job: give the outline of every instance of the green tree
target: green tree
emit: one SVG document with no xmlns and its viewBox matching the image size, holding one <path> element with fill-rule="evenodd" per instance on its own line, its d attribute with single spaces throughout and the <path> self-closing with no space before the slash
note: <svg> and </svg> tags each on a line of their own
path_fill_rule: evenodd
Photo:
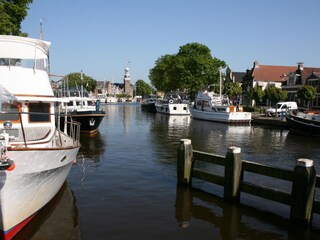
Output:
<svg viewBox="0 0 320 240">
<path fill-rule="evenodd" d="M 29 5 L 34 1 L 32 0 L 0 0 L 0 34 L 5 35 L 27 36 L 27 33 L 25 33 L 21 32 L 21 23 L 25 18 L 27 16 L 27 12 L 29 8 Z"/>
<path fill-rule="evenodd" d="M 225 62 L 211 56 L 211 51 L 207 46 L 197 43 L 190 43 L 180 47 L 178 53 L 173 55 L 165 55 L 159 58 L 156 62 L 154 68 L 150 69 L 149 78 L 157 90 L 166 92 L 172 90 L 181 90 L 196 91 L 207 86 L 219 82 L 219 68 L 226 66 Z"/>
<path fill-rule="evenodd" d="M 157 90 L 166 92 L 170 90 L 174 90 L 172 88 L 175 82 L 175 80 L 173 77 L 173 73 L 172 67 L 174 64 L 175 60 L 175 56 L 173 55 L 167 55 L 169 54 L 162 56 L 156 60 L 154 68 L 150 69 L 149 74 L 149 78 L 151 82 L 156 88 Z"/>
<path fill-rule="evenodd" d="M 136 85 L 136 95 L 143 96 L 141 97 L 146 96 L 150 94 L 153 93 L 154 90 L 153 89 L 149 84 L 140 79 L 138 80 L 137 81 L 135 85 Z"/>
<path fill-rule="evenodd" d="M 237 82 L 226 82 L 224 85 L 223 90 L 223 94 L 228 96 L 230 99 L 236 96 L 238 96 L 242 94 L 242 89 L 239 83 Z"/>
<path fill-rule="evenodd" d="M 248 92 L 248 96 L 251 97 L 249 98 L 255 101 L 255 103 L 259 102 L 264 98 L 265 94 L 265 93 L 260 86 L 256 85 L 253 89 L 252 87 Z"/>
<path fill-rule="evenodd" d="M 287 92 L 279 88 L 276 88 L 275 86 L 271 86 L 266 89 L 265 90 L 265 98 L 270 100 L 272 105 L 282 100 L 285 100 L 287 97 Z"/>
<path fill-rule="evenodd" d="M 84 74 L 82 74 L 82 78 L 83 78 L 81 81 L 81 73 L 77 72 L 79 73 L 71 73 L 67 75 L 69 87 L 74 86 L 79 88 L 80 89 L 82 84 L 82 86 L 89 92 L 92 91 L 94 91 L 96 87 L 96 81 L 91 77 Z"/>
<path fill-rule="evenodd" d="M 297 90 L 297 94 L 298 98 L 303 100 L 307 102 L 307 106 L 309 109 L 310 101 L 311 101 L 316 97 L 317 91 L 315 87 L 308 85 L 306 85 L 301 88 Z"/>
</svg>

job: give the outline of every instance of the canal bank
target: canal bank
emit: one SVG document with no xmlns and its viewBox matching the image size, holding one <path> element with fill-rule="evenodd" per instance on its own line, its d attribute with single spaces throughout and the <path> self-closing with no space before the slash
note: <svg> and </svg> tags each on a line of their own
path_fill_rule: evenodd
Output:
<svg viewBox="0 0 320 240">
<path fill-rule="evenodd" d="M 251 124 L 254 125 L 264 125 L 278 127 L 276 128 L 288 129 L 289 127 L 286 121 L 285 117 L 268 117 L 264 115 L 266 114 L 253 114 Z"/>
</svg>

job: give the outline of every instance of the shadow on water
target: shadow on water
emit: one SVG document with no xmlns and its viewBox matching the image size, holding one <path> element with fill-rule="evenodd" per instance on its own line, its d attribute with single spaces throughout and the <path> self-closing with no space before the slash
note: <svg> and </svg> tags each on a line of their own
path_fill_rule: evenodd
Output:
<svg viewBox="0 0 320 240">
<path fill-rule="evenodd" d="M 180 226 L 184 228 L 189 228 L 192 224 L 192 219 L 199 219 L 209 223 L 218 228 L 221 239 L 227 240 L 243 238 L 244 239 L 278 239 L 301 240 L 318 239 L 320 233 L 319 229 L 315 230 L 310 228 L 304 228 L 294 225 L 288 220 L 274 213 L 266 211 L 262 211 L 254 207 L 243 205 L 234 205 L 226 203 L 223 199 L 215 195 L 207 193 L 200 189 L 177 186 L 176 190 L 175 215 L 177 221 Z"/>
<path fill-rule="evenodd" d="M 32 240 L 41 240 L 45 239 L 47 240 L 60 239 L 77 240 L 81 239 L 79 218 L 78 214 L 78 210 L 76 204 L 76 200 L 67 182 L 66 181 L 56 196 L 42 209 L 38 213 L 13 239 L 16 240 L 23 240 L 27 239 Z"/>
</svg>

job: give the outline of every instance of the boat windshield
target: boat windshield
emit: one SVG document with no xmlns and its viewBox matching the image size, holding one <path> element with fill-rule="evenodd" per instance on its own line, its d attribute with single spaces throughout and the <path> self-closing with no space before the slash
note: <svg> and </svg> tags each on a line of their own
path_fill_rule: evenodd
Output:
<svg viewBox="0 0 320 240">
<path fill-rule="evenodd" d="M 48 63 L 46 59 L 37 59 L 39 60 L 31 59 L 20 59 L 4 58 L 0 58 L 0 66 L 7 66 L 9 67 L 14 66 L 26 68 L 30 68 L 48 71 Z"/>
</svg>

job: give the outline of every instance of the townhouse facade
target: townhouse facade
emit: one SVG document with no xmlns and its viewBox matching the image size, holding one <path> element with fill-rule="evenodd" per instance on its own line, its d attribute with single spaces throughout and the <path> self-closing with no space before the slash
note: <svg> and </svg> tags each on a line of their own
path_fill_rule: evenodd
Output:
<svg viewBox="0 0 320 240">
<path fill-rule="evenodd" d="M 314 86 L 317 90 L 317 96 L 310 105 L 310 107 L 315 108 L 320 108 L 320 68 L 310 67 L 304 67 L 303 63 L 299 63 L 295 66 L 285 66 L 263 65 L 258 63 L 260 62 L 254 61 L 252 69 L 247 69 L 245 74 L 242 78 L 242 90 L 243 88 L 242 103 L 245 105 L 254 106 L 260 103 L 256 103 L 248 97 L 248 91 L 256 86 L 260 87 L 264 90 L 269 87 L 272 86 L 283 89 L 283 90 L 287 91 L 288 95 L 287 101 L 296 101 L 298 105 L 302 107 L 306 106 L 306 103 L 297 97 L 297 90 L 305 85 L 309 85 Z M 266 104 L 264 101 L 262 104 Z"/>
</svg>

